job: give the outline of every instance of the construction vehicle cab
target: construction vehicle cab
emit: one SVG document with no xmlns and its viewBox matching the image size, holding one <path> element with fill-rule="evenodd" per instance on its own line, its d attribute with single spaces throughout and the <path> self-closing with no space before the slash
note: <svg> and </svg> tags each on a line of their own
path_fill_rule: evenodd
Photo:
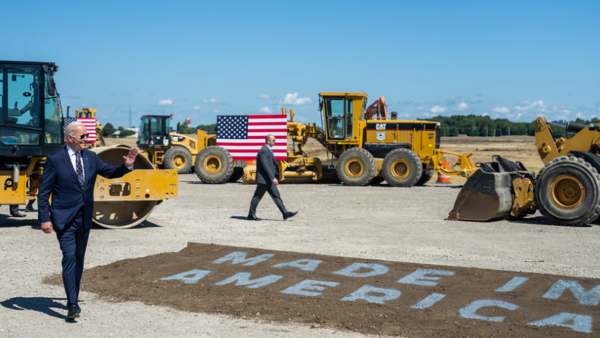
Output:
<svg viewBox="0 0 600 338">
<path fill-rule="evenodd" d="M 171 140 L 170 135 L 171 130 L 170 123 L 172 116 L 158 115 L 146 115 L 141 117 L 141 122 L 139 130 L 137 143 L 139 148 L 146 149 L 146 148 L 165 149 L 169 148 L 171 145 Z"/>
<path fill-rule="evenodd" d="M 54 63 L 34 62 L 22 62 L 0 61 L 0 92 L 2 96 L 0 103 L 0 155 L 4 156 L 1 171 L 12 164 L 23 167 L 27 156 L 41 156 L 58 149 L 64 144 L 62 123 L 60 109 L 60 102 L 53 79 L 54 74 L 58 68 Z"/>
</svg>

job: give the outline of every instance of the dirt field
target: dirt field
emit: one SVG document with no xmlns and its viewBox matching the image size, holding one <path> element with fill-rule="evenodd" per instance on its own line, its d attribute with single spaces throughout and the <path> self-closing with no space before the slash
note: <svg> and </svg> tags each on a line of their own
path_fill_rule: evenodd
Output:
<svg viewBox="0 0 600 338">
<path fill-rule="evenodd" d="M 204 185 L 193 174 L 180 176 L 179 196 L 161 204 L 143 225 L 128 230 L 116 231 L 94 228 L 91 234 L 86 259 L 86 269 L 123 260 L 182 250 L 189 242 L 210 243 L 268 250 L 294 251 L 299 253 L 348 257 L 361 259 L 478 268 L 531 273 L 600 278 L 600 226 L 576 228 L 548 225 L 539 214 L 516 222 L 501 221 L 482 223 L 445 221 L 460 187 L 459 185 L 440 186 L 431 182 L 423 187 L 403 189 L 386 186 L 348 187 L 337 184 L 282 185 L 280 191 L 287 208 L 300 214 L 285 222 L 268 196 L 259 204 L 258 216 L 266 219 L 261 222 L 245 221 L 254 186 L 236 184 Z M 60 272 L 60 252 L 55 235 L 43 235 L 36 220 L 37 213 L 29 213 L 26 219 L 7 218 L 8 207 L 4 206 L 0 221 L 0 244 L 3 258 L 0 273 L 0 337 L 118 336 L 283 337 L 358 337 L 364 334 L 313 325 L 273 322 L 261 318 L 176 311 L 168 302 L 162 306 L 146 305 L 134 299 L 118 302 L 100 298 L 83 287 L 81 297 L 82 317 L 75 323 L 64 322 L 65 295 L 62 287 L 43 284 L 42 279 Z M 520 141 L 472 140 L 442 140 L 444 149 L 494 154 L 523 161 L 526 166 L 535 167 L 533 138 Z M 593 327 L 597 331 L 599 318 L 594 317 Z M 452 330 L 435 336 L 452 336 Z M 482 336 L 475 331 L 469 336 Z"/>
</svg>

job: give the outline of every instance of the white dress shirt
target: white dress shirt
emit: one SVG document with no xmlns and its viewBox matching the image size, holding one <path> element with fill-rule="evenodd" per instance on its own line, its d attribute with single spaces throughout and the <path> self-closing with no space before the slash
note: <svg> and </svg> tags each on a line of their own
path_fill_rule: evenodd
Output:
<svg viewBox="0 0 600 338">
<path fill-rule="evenodd" d="M 71 149 L 67 143 L 67 149 L 71 162 L 73 166 L 74 171 L 77 172 L 76 166 L 76 162 L 77 156 L 76 158 L 76 153 L 72 148 Z M 83 175 L 85 181 L 85 168 L 82 156 L 80 155 L 80 159 L 83 170 Z M 134 166 L 133 165 L 129 167 L 126 167 L 130 170 L 133 170 Z"/>
</svg>

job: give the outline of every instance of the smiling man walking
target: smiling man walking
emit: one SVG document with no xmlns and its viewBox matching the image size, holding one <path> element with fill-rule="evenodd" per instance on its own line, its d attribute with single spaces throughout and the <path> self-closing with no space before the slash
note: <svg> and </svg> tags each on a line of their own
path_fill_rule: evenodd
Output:
<svg viewBox="0 0 600 338">
<path fill-rule="evenodd" d="M 84 264 L 85 253 L 92 222 L 94 198 L 93 193 L 97 174 L 109 178 L 118 178 L 133 170 L 133 165 L 138 152 L 136 148 L 130 150 L 124 158 L 124 164 L 117 166 L 112 166 L 105 163 L 94 153 L 85 149 L 87 136 L 85 124 L 79 122 L 72 122 L 65 128 L 65 137 L 67 144 L 64 148 L 47 156 L 38 194 L 38 217 L 43 232 L 49 234 L 55 230 L 63 256 L 62 261 L 62 272 L 63 282 L 67 298 L 67 318 L 72 319 L 78 317 L 81 310 L 78 304 L 78 297 Z M 52 194 L 52 205 L 48 202 Z"/>
</svg>

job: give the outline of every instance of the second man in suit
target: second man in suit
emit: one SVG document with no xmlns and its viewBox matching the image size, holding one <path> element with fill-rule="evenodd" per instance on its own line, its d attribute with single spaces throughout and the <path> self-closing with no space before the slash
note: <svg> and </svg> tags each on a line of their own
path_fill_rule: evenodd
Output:
<svg viewBox="0 0 600 338">
<path fill-rule="evenodd" d="M 279 176 L 278 166 L 272 149 L 275 143 L 275 137 L 270 134 L 265 137 L 266 144 L 260 149 L 257 155 L 256 172 L 256 178 L 257 186 L 253 197 L 251 201 L 250 210 L 247 219 L 252 220 L 259 221 L 260 219 L 256 217 L 256 209 L 265 192 L 267 191 L 281 212 L 284 220 L 294 216 L 299 212 L 288 212 L 284 205 L 277 188 Z"/>
</svg>

